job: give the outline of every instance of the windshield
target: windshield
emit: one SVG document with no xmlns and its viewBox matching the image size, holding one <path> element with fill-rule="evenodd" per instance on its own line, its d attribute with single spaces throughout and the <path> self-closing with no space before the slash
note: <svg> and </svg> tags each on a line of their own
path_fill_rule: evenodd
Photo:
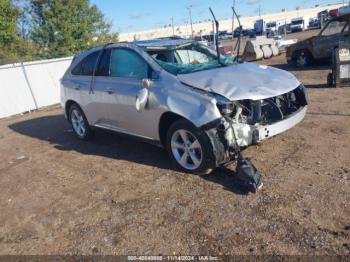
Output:
<svg viewBox="0 0 350 262">
<path fill-rule="evenodd" d="M 304 23 L 304 21 L 302 20 L 297 20 L 299 21 L 294 21 L 290 24 L 295 25 L 300 25 Z"/>
<path fill-rule="evenodd" d="M 221 55 L 220 59 L 221 64 L 218 63 L 216 52 L 205 46 L 196 42 L 181 46 L 170 49 L 154 50 L 149 50 L 147 51 L 158 64 L 164 69 L 170 73 L 175 75 L 191 73 L 206 70 L 208 70 L 228 65 L 231 65 L 235 63 L 235 60 L 233 56 L 227 56 Z"/>
<path fill-rule="evenodd" d="M 322 36 L 328 36 L 343 32 L 348 30 L 347 27 L 348 27 L 348 23 L 344 21 L 333 21 L 328 24 L 328 25 L 322 32 Z"/>
</svg>

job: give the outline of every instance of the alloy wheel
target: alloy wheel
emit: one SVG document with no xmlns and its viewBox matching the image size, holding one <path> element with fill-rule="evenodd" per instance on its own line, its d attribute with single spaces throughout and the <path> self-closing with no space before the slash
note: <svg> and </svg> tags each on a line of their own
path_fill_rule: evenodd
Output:
<svg viewBox="0 0 350 262">
<path fill-rule="evenodd" d="M 172 153 L 175 159 L 178 163 L 180 165 L 185 169 L 190 170 L 195 170 L 201 166 L 203 158 L 202 148 L 198 139 L 190 132 L 186 130 L 177 130 L 172 136 L 171 143 L 171 147 Z"/>
<path fill-rule="evenodd" d="M 73 109 L 71 112 L 71 120 L 74 131 L 81 137 L 84 137 L 86 133 L 86 128 L 84 119 L 80 111 L 76 109 Z"/>
<path fill-rule="evenodd" d="M 308 62 L 307 56 L 306 56 L 304 52 L 303 52 L 298 56 L 297 61 L 297 63 L 299 67 L 303 67 L 307 66 Z"/>
</svg>

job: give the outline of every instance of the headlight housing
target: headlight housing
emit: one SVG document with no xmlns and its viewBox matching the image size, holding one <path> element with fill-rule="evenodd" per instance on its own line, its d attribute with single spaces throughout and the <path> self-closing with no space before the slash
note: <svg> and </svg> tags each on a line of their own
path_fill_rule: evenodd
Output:
<svg viewBox="0 0 350 262">
<path fill-rule="evenodd" d="M 229 100 L 224 97 L 220 96 L 216 96 L 217 104 L 216 102 L 217 107 L 224 118 L 225 117 L 232 117 L 235 115 L 236 111 L 236 107 L 234 103 L 233 103 Z"/>
</svg>

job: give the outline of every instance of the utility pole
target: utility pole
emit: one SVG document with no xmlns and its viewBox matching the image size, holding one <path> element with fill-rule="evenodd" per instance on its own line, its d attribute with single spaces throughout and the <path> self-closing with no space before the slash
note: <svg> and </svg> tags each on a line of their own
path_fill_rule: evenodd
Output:
<svg viewBox="0 0 350 262">
<path fill-rule="evenodd" d="M 188 33 L 188 21 L 185 22 L 186 28 L 186 35 L 190 35 Z"/>
<path fill-rule="evenodd" d="M 234 40 L 234 22 L 235 16 L 233 12 L 232 17 L 232 40 Z M 237 1 L 233 0 L 233 7 L 235 10 L 235 6 L 236 2 Z"/>
<path fill-rule="evenodd" d="M 261 5 L 259 5 L 259 17 L 261 20 Z"/>
<path fill-rule="evenodd" d="M 287 21 L 285 18 L 284 32 L 285 39 L 287 39 Z"/>
<path fill-rule="evenodd" d="M 213 33 L 213 43 L 217 42 L 216 41 L 216 34 L 215 30 L 216 32 L 215 27 L 215 22 L 213 19 L 212 23 Z"/>
<path fill-rule="evenodd" d="M 191 28 L 191 36 L 193 40 L 193 29 L 192 14 L 192 7 L 194 6 L 191 5 L 188 7 L 190 20 Z"/>
<path fill-rule="evenodd" d="M 172 25 L 173 36 L 175 36 L 174 23 L 174 19 L 175 18 L 171 17 Z"/>
</svg>

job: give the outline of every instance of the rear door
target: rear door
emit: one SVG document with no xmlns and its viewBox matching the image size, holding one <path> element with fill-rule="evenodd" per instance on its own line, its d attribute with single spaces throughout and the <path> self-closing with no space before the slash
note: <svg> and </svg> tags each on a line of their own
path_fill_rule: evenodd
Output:
<svg viewBox="0 0 350 262">
<path fill-rule="evenodd" d="M 112 129 L 114 126 L 111 115 L 110 113 L 113 107 L 114 100 L 111 98 L 114 93 L 114 83 L 110 76 L 110 65 L 111 49 L 105 48 L 101 54 L 96 68 L 95 75 L 93 79 L 93 91 L 91 95 L 93 98 L 93 103 L 91 104 L 90 111 L 91 116 L 94 120 L 94 125 L 103 128 Z"/>
<path fill-rule="evenodd" d="M 68 77 L 62 80 L 62 84 L 66 87 L 65 91 L 66 93 L 66 97 L 76 102 L 80 105 L 84 112 L 90 124 L 93 125 L 96 120 L 95 111 L 94 107 L 96 100 L 96 96 L 93 95 L 92 90 L 92 86 L 93 74 L 101 51 L 97 51 L 92 53 L 87 56 L 73 68 Z"/>
</svg>

